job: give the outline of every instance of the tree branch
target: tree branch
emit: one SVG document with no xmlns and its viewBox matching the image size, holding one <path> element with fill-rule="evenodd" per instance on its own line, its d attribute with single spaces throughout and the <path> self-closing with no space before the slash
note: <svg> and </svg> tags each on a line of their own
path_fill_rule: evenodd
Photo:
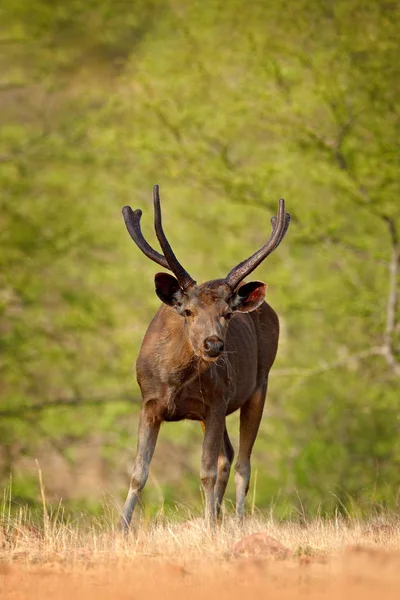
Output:
<svg viewBox="0 0 400 600">
<path fill-rule="evenodd" d="M 311 368 L 285 368 L 272 370 L 273 375 L 278 377 L 293 376 L 297 376 L 303 378 L 307 378 L 322 374 L 328 371 L 344 367 L 349 367 L 355 361 L 374 356 L 383 356 L 383 346 L 370 347 L 369 349 L 345 356 L 331 362 L 323 363 Z"/>
<path fill-rule="evenodd" d="M 5 163 L 14 161 L 21 158 L 25 158 L 35 147 L 35 145 L 41 141 L 47 135 L 48 131 L 47 127 L 45 125 L 42 131 L 38 134 L 32 139 L 28 141 L 20 147 L 12 150 L 8 153 L 0 155 L 0 163 Z"/>
<path fill-rule="evenodd" d="M 396 323 L 396 313 L 398 305 L 398 283 L 400 267 L 400 254 L 399 237 L 394 219 L 388 216 L 384 212 L 374 205 L 367 191 L 351 167 L 343 150 L 343 144 L 346 138 L 351 132 L 351 127 L 353 123 L 353 114 L 349 106 L 346 120 L 341 119 L 335 103 L 326 98 L 325 99 L 335 119 L 337 127 L 336 135 L 334 141 L 329 141 L 309 127 L 305 126 L 304 131 L 320 148 L 327 152 L 336 163 L 340 170 L 344 171 L 355 186 L 360 198 L 355 197 L 356 202 L 366 208 L 376 217 L 385 222 L 388 227 L 392 250 L 389 266 L 389 289 L 386 308 L 386 322 L 383 334 L 383 345 L 373 354 L 379 354 L 384 357 L 387 363 L 396 375 L 400 378 L 400 363 L 397 359 L 393 348 L 394 336 L 400 324 Z M 320 372 L 318 368 L 310 370 L 312 374 Z M 343 365 L 333 362 L 331 368 Z"/>
<path fill-rule="evenodd" d="M 89 398 L 85 400 L 79 398 L 61 399 L 61 398 L 48 401 L 29 405 L 21 405 L 14 408 L 0 410 L 0 418 L 24 418 L 25 415 L 31 413 L 39 413 L 54 408 L 69 408 L 73 407 L 80 408 L 115 403 L 140 404 L 140 397 L 126 395 L 128 396 L 116 397 L 107 397 Z"/>
<path fill-rule="evenodd" d="M 389 287 L 386 310 L 386 324 L 383 338 L 384 342 L 382 348 L 384 356 L 388 364 L 400 378 L 400 364 L 395 355 L 393 349 L 393 338 L 397 327 L 396 322 L 396 314 L 398 303 L 398 286 L 400 259 L 400 252 L 399 241 L 395 223 L 393 219 L 386 216 L 384 219 L 388 226 L 392 249 L 392 254 L 389 266 Z"/>
</svg>

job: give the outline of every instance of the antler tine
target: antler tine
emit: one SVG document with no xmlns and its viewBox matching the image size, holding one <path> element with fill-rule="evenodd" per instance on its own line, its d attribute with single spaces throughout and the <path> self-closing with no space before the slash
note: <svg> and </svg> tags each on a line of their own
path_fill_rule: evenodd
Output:
<svg viewBox="0 0 400 600">
<path fill-rule="evenodd" d="M 185 290 L 197 284 L 196 281 L 192 278 L 179 262 L 176 257 L 167 239 L 162 226 L 162 222 L 160 202 L 159 189 L 159 185 L 154 185 L 153 190 L 154 214 L 154 225 L 156 234 L 162 250 L 170 269 L 175 275 L 182 289 Z"/>
<path fill-rule="evenodd" d="M 285 225 L 283 229 L 282 233 L 273 250 L 275 250 L 279 245 L 285 236 L 290 224 L 291 218 L 290 214 L 289 213 L 285 213 Z M 278 217 L 274 216 L 271 218 L 272 232 L 274 232 L 277 222 L 277 218 Z"/>
<path fill-rule="evenodd" d="M 149 258 L 164 268 L 171 270 L 171 269 L 165 257 L 150 246 L 143 236 L 140 225 L 140 220 L 143 212 L 137 208 L 134 212 L 130 206 L 124 206 L 122 212 L 126 227 L 132 239 L 144 254 Z"/>
<path fill-rule="evenodd" d="M 282 197 L 279 202 L 278 211 L 278 216 L 271 219 L 272 231 L 270 237 L 264 246 L 250 257 L 237 265 L 230 271 L 225 279 L 225 282 L 233 291 L 240 282 L 248 275 L 272 252 L 276 249 L 282 240 L 286 233 L 290 223 L 290 214 L 285 212 L 285 202 Z"/>
</svg>

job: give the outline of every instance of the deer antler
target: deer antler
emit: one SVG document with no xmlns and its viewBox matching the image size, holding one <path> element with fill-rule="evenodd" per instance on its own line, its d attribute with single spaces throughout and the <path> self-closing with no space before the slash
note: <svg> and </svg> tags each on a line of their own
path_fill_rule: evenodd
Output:
<svg viewBox="0 0 400 600">
<path fill-rule="evenodd" d="M 278 210 L 278 216 L 271 217 L 272 232 L 266 244 L 250 257 L 237 265 L 229 272 L 224 281 L 229 287 L 233 291 L 241 281 L 248 275 L 271 253 L 276 249 L 284 237 L 290 224 L 290 214 L 285 212 L 285 200 L 280 198 Z"/>
<path fill-rule="evenodd" d="M 176 277 L 181 287 L 184 291 L 197 284 L 196 283 L 178 261 L 167 239 L 162 227 L 162 223 L 159 192 L 159 185 L 154 185 L 153 190 L 154 214 L 154 226 L 159 243 L 164 254 L 162 255 L 151 247 L 145 239 L 140 228 L 140 219 L 142 215 L 142 211 L 138 209 L 134 211 L 129 206 L 125 206 L 122 211 L 126 226 L 129 233 L 133 240 L 144 254 L 159 265 L 172 271 Z"/>
<path fill-rule="evenodd" d="M 181 287 L 184 291 L 192 286 L 196 285 L 196 281 L 192 278 L 179 262 L 176 257 L 167 239 L 162 226 L 161 207 L 160 208 L 159 185 L 154 185 L 153 190 L 154 216 L 154 226 L 157 237 L 164 255 L 172 271 L 176 277 Z"/>
<path fill-rule="evenodd" d="M 143 212 L 137 208 L 134 212 L 130 206 L 125 206 L 122 210 L 123 217 L 128 231 L 133 240 L 142 252 L 149 258 L 164 268 L 171 270 L 165 257 L 150 246 L 143 236 L 140 225 L 140 220 Z"/>
</svg>

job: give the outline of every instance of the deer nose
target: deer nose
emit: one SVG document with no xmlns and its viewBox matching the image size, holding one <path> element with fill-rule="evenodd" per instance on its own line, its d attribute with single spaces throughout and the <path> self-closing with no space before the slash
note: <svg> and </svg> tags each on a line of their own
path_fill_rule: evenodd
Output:
<svg viewBox="0 0 400 600">
<path fill-rule="evenodd" d="M 219 337 L 215 336 L 210 336 L 204 340 L 203 347 L 204 345 L 204 350 L 206 355 L 213 358 L 219 356 L 222 352 L 224 348 L 224 342 Z"/>
</svg>

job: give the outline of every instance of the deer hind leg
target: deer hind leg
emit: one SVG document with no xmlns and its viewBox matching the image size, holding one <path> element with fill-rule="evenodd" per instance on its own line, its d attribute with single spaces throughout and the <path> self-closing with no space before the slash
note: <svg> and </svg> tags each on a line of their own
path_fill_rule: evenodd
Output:
<svg viewBox="0 0 400 600">
<path fill-rule="evenodd" d="M 262 416 L 267 388 L 267 381 L 261 389 L 257 389 L 241 409 L 240 416 L 240 442 L 238 456 L 235 468 L 236 502 L 236 513 L 240 520 L 243 520 L 245 499 L 249 488 L 251 470 L 250 459 L 254 443 L 256 439 L 260 423 Z"/>
<path fill-rule="evenodd" d="M 144 405 L 141 413 L 139 427 L 137 453 L 135 459 L 128 493 L 120 519 L 119 524 L 119 530 L 125 533 L 128 532 L 133 512 L 138 500 L 140 493 L 144 487 L 148 477 L 150 463 L 154 452 L 161 423 L 159 420 L 149 420 L 146 414 L 146 410 Z"/>
<path fill-rule="evenodd" d="M 221 507 L 227 484 L 229 479 L 230 471 L 234 456 L 234 450 L 230 441 L 226 427 L 225 427 L 223 439 L 218 459 L 218 470 L 217 481 L 215 487 L 215 500 L 217 517 L 220 515 Z"/>
</svg>

